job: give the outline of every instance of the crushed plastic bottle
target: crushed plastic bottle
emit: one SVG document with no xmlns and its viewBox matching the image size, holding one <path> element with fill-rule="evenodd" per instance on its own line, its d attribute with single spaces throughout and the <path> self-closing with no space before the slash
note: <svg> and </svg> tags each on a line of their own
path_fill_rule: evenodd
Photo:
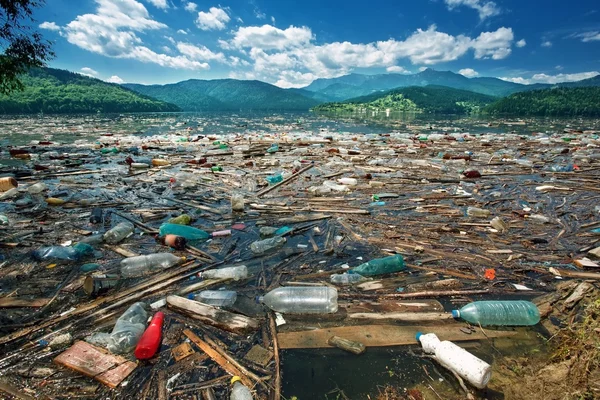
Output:
<svg viewBox="0 0 600 400">
<path fill-rule="evenodd" d="M 244 210 L 244 198 L 241 194 L 233 193 L 231 197 L 231 205 L 232 211 L 241 212 L 245 211 Z"/>
<path fill-rule="evenodd" d="M 159 236 L 164 236 L 170 234 L 183 237 L 188 241 L 206 240 L 210 238 L 210 234 L 204 231 L 190 226 L 173 224 L 166 223 L 162 224 L 159 230 Z"/>
<path fill-rule="evenodd" d="M 241 378 L 238 376 L 234 376 L 231 380 L 232 390 L 231 388 L 230 400 L 253 400 L 252 393 L 248 387 L 244 386 L 241 382 Z"/>
<path fill-rule="evenodd" d="M 286 238 L 279 236 L 254 242 L 249 246 L 253 254 L 257 255 L 261 255 L 281 247 L 287 242 Z"/>
<path fill-rule="evenodd" d="M 121 261 L 121 269 L 120 269 L 122 277 L 127 278 L 138 277 L 171 267 L 185 260 L 185 257 L 178 257 L 171 253 L 156 253 L 154 254 L 144 255 L 126 258 Z"/>
<path fill-rule="evenodd" d="M 248 271 L 246 265 L 240 265 L 242 266 L 228 267 L 217 269 L 208 270 L 198 273 L 198 277 L 205 279 L 232 279 L 236 281 L 239 280 L 248 278 Z"/>
<path fill-rule="evenodd" d="M 433 333 L 425 334 L 418 332 L 416 336 L 417 341 L 421 342 L 424 352 L 430 354 L 435 354 L 434 359 L 446 368 L 452 371 L 466 380 L 471 384 L 477 388 L 482 389 L 486 387 L 491 377 L 491 366 L 487 363 L 455 344 L 449 341 L 440 341 L 438 337 Z"/>
<path fill-rule="evenodd" d="M 196 294 L 192 294 L 188 295 L 188 298 L 202 303 L 217 307 L 228 307 L 233 306 L 237 298 L 237 294 L 236 291 L 224 290 L 205 290 Z"/>
<path fill-rule="evenodd" d="M 477 301 L 466 305 L 459 310 L 453 310 L 452 314 L 454 318 L 460 318 L 473 324 L 477 325 L 488 326 L 492 325 L 501 326 L 527 326 L 536 325 L 540 320 L 540 314 L 536 305 L 528 301 L 519 300 L 515 301 L 514 300 L 504 301 L 495 300 L 493 301 Z"/>
<path fill-rule="evenodd" d="M 399 253 L 395 255 L 378 259 L 374 259 L 360 265 L 352 269 L 353 272 L 364 276 L 368 276 L 392 273 L 402 271 L 406 269 L 406 267 L 403 258 Z"/>
<path fill-rule="evenodd" d="M 330 279 L 331 283 L 341 285 L 350 285 L 362 282 L 368 279 L 357 273 L 349 272 L 351 273 L 335 274 L 331 274 Z"/>
<path fill-rule="evenodd" d="M 500 217 L 495 217 L 490 221 L 490 225 L 495 229 L 502 233 L 506 232 L 508 230 L 508 226 L 504 220 Z"/>
<path fill-rule="evenodd" d="M 135 228 L 133 224 L 129 222 L 121 222 L 113 228 L 106 232 L 103 237 L 104 242 L 111 244 L 116 244 L 120 242 L 133 233 Z"/>
<path fill-rule="evenodd" d="M 61 246 L 57 246 L 43 247 L 36 250 L 31 254 L 33 258 L 39 261 L 50 261 L 54 260 L 69 261 L 77 261 L 93 255 L 94 251 L 93 247 L 85 243 L 78 243 L 73 246 L 69 246 L 65 247 Z"/>
<path fill-rule="evenodd" d="M 192 219 L 189 215 L 185 214 L 180 215 L 180 216 L 172 218 L 168 220 L 168 223 L 172 224 L 183 225 L 188 225 L 191 223 Z"/>
<path fill-rule="evenodd" d="M 275 234 L 276 231 L 277 233 L 278 229 L 279 228 L 267 226 L 264 226 L 259 229 L 259 233 L 261 237 L 266 238 L 276 235 Z"/>
<path fill-rule="evenodd" d="M 144 303 L 138 302 L 129 307 L 117 320 L 115 326 L 110 334 L 104 333 L 98 333 L 85 340 L 93 344 L 102 345 L 114 354 L 123 354 L 131 352 L 135 348 L 146 328 L 146 322 L 148 318 Z"/>
<path fill-rule="evenodd" d="M 328 286 L 317 286 L 309 287 L 304 286 L 300 287 L 280 287 L 271 291 L 263 296 L 257 297 L 257 302 L 262 303 L 274 311 L 282 313 L 297 314 L 320 314 L 333 313 L 337 312 L 338 306 L 337 300 L 338 294 L 336 289 Z"/>
<path fill-rule="evenodd" d="M 478 218 L 485 218 L 490 216 L 490 211 L 485 209 L 471 206 L 467 208 L 467 215 L 471 217 Z"/>
</svg>

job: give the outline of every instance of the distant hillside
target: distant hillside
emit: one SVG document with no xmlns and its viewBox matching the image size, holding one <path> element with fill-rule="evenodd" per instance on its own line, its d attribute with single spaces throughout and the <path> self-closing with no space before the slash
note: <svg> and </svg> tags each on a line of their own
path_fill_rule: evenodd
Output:
<svg viewBox="0 0 600 400">
<path fill-rule="evenodd" d="M 7 114 L 48 113 L 94 113 L 99 112 L 110 113 L 180 111 L 177 106 L 144 96 L 117 85 L 63 70 L 47 68 L 38 69 L 36 68 L 20 78 L 26 89 L 21 92 L 14 92 L 10 96 L 0 95 L 0 113 Z"/>
<path fill-rule="evenodd" d="M 577 116 L 596 117 L 600 116 L 600 87 L 559 87 L 557 88 L 520 92 L 499 100 L 485 108 L 485 112 L 496 115 L 507 114 L 519 116 Z"/>
<path fill-rule="evenodd" d="M 371 110 L 384 111 L 388 109 L 392 111 L 441 113 L 448 114 L 461 114 L 478 111 L 498 98 L 473 92 L 439 86 L 431 85 L 424 87 L 414 87 L 402 88 L 382 93 L 378 93 L 349 100 L 339 103 L 329 103 L 318 106 L 312 110 L 319 112 L 355 112 L 361 110 Z"/>
<path fill-rule="evenodd" d="M 480 78 L 466 78 L 465 76 L 448 71 L 436 71 L 432 69 L 428 69 L 419 73 L 410 75 L 398 74 L 389 74 L 369 75 L 353 74 L 331 79 L 318 79 L 304 89 L 331 97 L 339 101 L 383 91 L 404 87 L 436 85 L 465 90 L 498 97 L 508 95 L 526 89 L 528 86 L 505 81 L 495 78 L 484 77 Z"/>
<path fill-rule="evenodd" d="M 306 110 L 322 102 L 293 91 L 283 89 L 263 82 L 228 79 L 216 80 L 197 80 L 193 79 L 173 84 L 161 85 L 150 85 L 128 84 L 122 85 L 142 94 L 175 104 L 185 111 L 220 111 L 259 110 Z"/>
</svg>

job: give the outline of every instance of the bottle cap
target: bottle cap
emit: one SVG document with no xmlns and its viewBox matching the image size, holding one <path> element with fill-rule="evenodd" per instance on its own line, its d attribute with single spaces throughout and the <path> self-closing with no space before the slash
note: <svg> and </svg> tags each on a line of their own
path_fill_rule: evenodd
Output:
<svg viewBox="0 0 600 400">
<path fill-rule="evenodd" d="M 419 341 L 421 336 L 423 335 L 422 332 L 417 332 L 415 336 L 417 341 Z"/>
<path fill-rule="evenodd" d="M 194 300 L 194 295 L 195 294 L 191 293 L 189 294 L 188 294 L 187 298 L 190 300 Z"/>
<path fill-rule="evenodd" d="M 460 318 L 460 311 L 458 310 L 452 310 L 452 314 L 453 318 L 457 319 Z"/>
<path fill-rule="evenodd" d="M 241 381 L 241 377 L 237 376 L 235 376 L 233 377 L 232 378 L 230 382 L 232 386 L 235 382 Z"/>
<path fill-rule="evenodd" d="M 256 296 L 255 299 L 256 303 L 258 304 L 262 303 L 263 299 L 263 296 Z"/>
</svg>

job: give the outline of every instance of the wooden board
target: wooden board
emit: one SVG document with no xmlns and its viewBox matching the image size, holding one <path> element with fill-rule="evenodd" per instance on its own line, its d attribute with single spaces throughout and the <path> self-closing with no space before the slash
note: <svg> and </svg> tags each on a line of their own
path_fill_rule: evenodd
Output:
<svg viewBox="0 0 600 400">
<path fill-rule="evenodd" d="M 318 329 L 307 331 L 278 333 L 277 337 L 280 349 L 322 348 L 333 347 L 328 344 L 330 336 L 339 336 L 349 340 L 362 343 L 367 347 L 410 345 L 418 344 L 415 338 L 416 332 L 435 333 L 442 340 L 458 341 L 479 340 L 487 339 L 485 335 L 479 331 L 469 335 L 460 331 L 460 327 L 464 327 L 464 324 L 446 324 L 442 326 L 407 326 L 385 325 L 371 325 L 349 326 Z M 517 331 L 496 331 L 485 329 L 488 338 L 512 336 L 517 335 Z"/>
<path fill-rule="evenodd" d="M 62 353 L 54 359 L 55 363 L 62 365 L 95 379 L 112 388 L 116 387 L 136 368 L 137 364 L 119 356 L 108 353 L 107 351 L 82 341 L 77 341 L 69 349 Z"/>
<path fill-rule="evenodd" d="M 172 349 L 172 353 L 173 357 L 177 362 L 195 353 L 195 352 L 192 347 L 188 342 L 185 342 Z"/>
<path fill-rule="evenodd" d="M 404 312 L 440 312 L 444 310 L 442 304 L 436 300 L 393 300 L 371 301 L 360 301 L 350 302 L 345 305 L 346 310 L 348 314 L 361 313 L 381 313 Z"/>
<path fill-rule="evenodd" d="M 51 300 L 48 298 L 26 299 L 13 297 L 4 297 L 0 299 L 0 308 L 10 308 L 33 307 L 43 307 Z"/>
</svg>

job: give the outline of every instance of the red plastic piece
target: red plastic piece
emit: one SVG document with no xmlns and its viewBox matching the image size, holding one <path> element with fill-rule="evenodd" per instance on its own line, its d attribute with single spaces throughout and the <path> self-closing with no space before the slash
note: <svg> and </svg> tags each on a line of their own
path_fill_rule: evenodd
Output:
<svg viewBox="0 0 600 400">
<path fill-rule="evenodd" d="M 486 269 L 485 272 L 484 277 L 489 280 L 494 280 L 496 276 L 495 271 L 494 269 Z"/>
<path fill-rule="evenodd" d="M 151 320 L 150 324 L 141 337 L 137 345 L 134 353 L 136 358 L 140 360 L 144 360 L 152 358 L 156 353 L 162 341 L 162 328 L 164 317 L 164 313 L 158 311 Z"/>
</svg>

